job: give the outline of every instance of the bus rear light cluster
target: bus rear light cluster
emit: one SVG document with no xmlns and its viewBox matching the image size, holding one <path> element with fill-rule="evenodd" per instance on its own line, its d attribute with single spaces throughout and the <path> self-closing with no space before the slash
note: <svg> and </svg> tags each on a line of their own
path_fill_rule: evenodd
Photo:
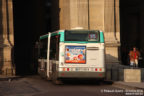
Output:
<svg viewBox="0 0 144 96">
<path fill-rule="evenodd" d="M 100 71 L 101 73 L 102 69 L 103 68 L 95 68 L 95 71 Z"/>
<path fill-rule="evenodd" d="M 70 68 L 63 68 L 63 71 L 70 71 Z"/>
</svg>

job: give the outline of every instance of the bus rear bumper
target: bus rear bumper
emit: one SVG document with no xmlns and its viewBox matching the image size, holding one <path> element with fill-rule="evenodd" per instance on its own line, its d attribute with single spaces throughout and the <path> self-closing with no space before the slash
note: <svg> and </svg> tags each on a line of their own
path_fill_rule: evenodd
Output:
<svg viewBox="0 0 144 96">
<path fill-rule="evenodd" d="M 105 72 L 58 72 L 58 78 L 105 78 Z"/>
</svg>

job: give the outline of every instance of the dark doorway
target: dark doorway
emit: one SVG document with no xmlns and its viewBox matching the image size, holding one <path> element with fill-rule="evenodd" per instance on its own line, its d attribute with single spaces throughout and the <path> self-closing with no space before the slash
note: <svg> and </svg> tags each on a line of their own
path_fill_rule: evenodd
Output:
<svg viewBox="0 0 144 96">
<path fill-rule="evenodd" d="M 36 54 L 35 51 L 35 43 L 38 39 L 39 35 L 44 34 L 48 31 L 46 30 L 45 9 L 45 0 L 13 0 L 14 14 L 14 41 L 15 39 L 14 53 L 16 70 L 16 74 L 18 75 L 22 75 L 35 74 L 37 69 L 37 64 L 35 63 L 35 59 L 36 59 L 34 55 Z"/>
<path fill-rule="evenodd" d="M 16 74 L 19 75 L 23 75 L 36 74 L 37 72 L 37 65 L 38 67 L 37 60 L 37 52 L 36 43 L 38 40 L 40 35 L 43 35 L 48 33 L 49 32 L 60 29 L 59 28 L 59 0 L 18 0 L 13 0 L 14 18 L 14 38 L 15 42 L 14 49 L 14 61 L 16 68 Z"/>
<path fill-rule="evenodd" d="M 144 41 L 142 35 L 144 36 L 144 14 L 143 16 L 144 12 L 144 8 L 143 3 L 144 5 L 144 0 L 120 0 L 120 20 L 121 24 L 120 22 L 121 38 L 121 55 L 123 64 L 128 64 L 129 62 L 128 54 L 130 50 L 131 50 L 133 46 L 136 46 L 141 52 L 142 57 L 144 54 Z"/>
</svg>

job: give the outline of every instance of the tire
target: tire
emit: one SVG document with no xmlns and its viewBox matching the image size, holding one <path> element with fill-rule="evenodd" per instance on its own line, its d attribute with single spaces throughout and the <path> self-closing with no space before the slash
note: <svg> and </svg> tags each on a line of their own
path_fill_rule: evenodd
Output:
<svg viewBox="0 0 144 96">
<path fill-rule="evenodd" d="M 59 79 L 57 77 L 57 72 L 53 72 L 52 75 L 52 82 L 57 85 L 60 85 L 64 83 Z"/>
</svg>

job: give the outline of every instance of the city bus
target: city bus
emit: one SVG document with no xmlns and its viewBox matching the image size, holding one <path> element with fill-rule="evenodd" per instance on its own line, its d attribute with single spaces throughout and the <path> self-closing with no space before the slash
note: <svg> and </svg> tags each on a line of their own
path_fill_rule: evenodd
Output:
<svg viewBox="0 0 144 96">
<path fill-rule="evenodd" d="M 38 71 L 39 75 L 50 80 L 51 80 L 56 83 L 59 80 L 66 78 L 89 78 L 104 79 L 105 77 L 106 68 L 105 67 L 105 50 L 104 35 L 102 31 L 98 30 L 58 30 L 60 31 L 53 32 L 49 32 L 48 34 L 40 36 L 38 46 Z"/>
</svg>

